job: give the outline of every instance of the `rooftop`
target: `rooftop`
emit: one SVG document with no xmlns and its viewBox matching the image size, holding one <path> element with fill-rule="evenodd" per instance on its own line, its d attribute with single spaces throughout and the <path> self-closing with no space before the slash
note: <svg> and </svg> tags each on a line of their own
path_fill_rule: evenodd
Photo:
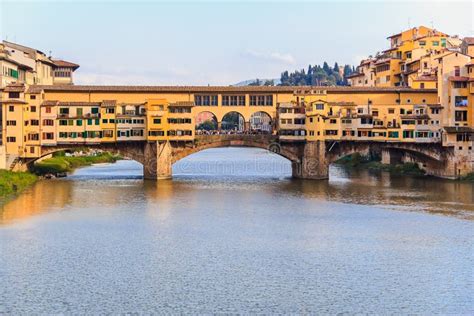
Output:
<svg viewBox="0 0 474 316">
<path fill-rule="evenodd" d="M 420 92 L 436 92 L 436 89 L 416 89 L 405 87 L 361 87 L 339 86 L 335 87 L 321 86 L 243 86 L 239 87 L 231 86 L 119 86 L 97 85 L 33 85 L 28 88 L 28 93 L 55 92 L 110 92 L 115 93 L 119 92 L 136 93 L 187 93 L 191 94 L 198 93 L 223 93 L 227 92 L 264 93 L 290 93 L 303 90 L 307 91 L 316 90 L 323 90 L 329 93 L 334 92 L 345 92 L 349 93 L 360 92 L 412 92 L 416 93 Z"/>
</svg>

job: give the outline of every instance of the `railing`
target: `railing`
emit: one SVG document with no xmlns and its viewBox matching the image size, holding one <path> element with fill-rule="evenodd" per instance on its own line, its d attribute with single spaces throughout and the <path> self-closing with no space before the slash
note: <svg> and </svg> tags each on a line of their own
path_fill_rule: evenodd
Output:
<svg viewBox="0 0 474 316">
<path fill-rule="evenodd" d="M 265 143 L 274 141 L 278 140 L 278 136 L 269 134 L 219 134 L 215 135 L 195 135 L 195 141 L 199 143 L 208 143 L 226 141 L 233 141 L 237 140 L 242 141 L 265 142 Z"/>
</svg>

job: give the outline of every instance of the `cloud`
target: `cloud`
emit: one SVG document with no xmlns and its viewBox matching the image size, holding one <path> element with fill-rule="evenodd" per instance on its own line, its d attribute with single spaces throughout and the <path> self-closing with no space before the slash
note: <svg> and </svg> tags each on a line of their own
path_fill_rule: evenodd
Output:
<svg viewBox="0 0 474 316">
<path fill-rule="evenodd" d="M 292 65 L 296 64 L 296 60 L 295 59 L 291 54 L 287 53 L 274 52 L 268 53 L 264 53 L 251 50 L 247 50 L 245 53 L 246 56 L 250 56 L 250 57 L 262 60 L 264 60 L 272 62 L 283 63 Z"/>
</svg>

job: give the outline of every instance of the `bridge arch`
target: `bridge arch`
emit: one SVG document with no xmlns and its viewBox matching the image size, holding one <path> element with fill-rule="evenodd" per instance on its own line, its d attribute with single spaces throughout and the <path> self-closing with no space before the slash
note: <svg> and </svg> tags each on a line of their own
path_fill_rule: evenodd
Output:
<svg viewBox="0 0 474 316">
<path fill-rule="evenodd" d="M 274 124 L 272 116 L 266 111 L 257 111 L 253 113 L 252 113 L 250 117 L 249 125 L 251 131 L 265 132 L 271 134 L 273 130 Z"/>
<path fill-rule="evenodd" d="M 213 135 L 209 136 L 204 136 L 199 139 L 199 136 L 194 147 L 182 148 L 173 148 L 172 153 L 171 165 L 190 155 L 207 149 L 227 147 L 251 147 L 264 149 L 279 155 L 287 159 L 291 162 L 300 162 L 300 152 L 294 149 L 294 147 L 282 145 L 276 141 L 276 137 L 269 135 Z"/>
<path fill-rule="evenodd" d="M 217 130 L 218 128 L 218 120 L 216 115 L 212 111 L 206 110 L 205 111 L 201 111 L 196 115 L 195 120 L 196 130 L 204 130 L 208 131 L 213 130 Z"/>
<path fill-rule="evenodd" d="M 232 110 L 222 115 L 222 117 L 220 121 L 221 123 L 221 129 L 226 130 L 232 130 L 243 131 L 247 129 L 245 118 L 245 116 L 241 113 L 240 112 L 235 110 Z"/>
</svg>

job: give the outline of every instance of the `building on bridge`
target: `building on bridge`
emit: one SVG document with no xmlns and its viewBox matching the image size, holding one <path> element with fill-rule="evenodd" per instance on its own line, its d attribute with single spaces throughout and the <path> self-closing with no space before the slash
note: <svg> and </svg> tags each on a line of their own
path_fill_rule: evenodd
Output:
<svg viewBox="0 0 474 316">
<path fill-rule="evenodd" d="M 148 156 L 168 152 L 171 157 L 178 157 L 204 146 L 250 144 L 262 147 L 270 140 L 280 146 L 295 164 L 295 174 L 305 177 L 301 161 L 313 156 L 323 159 L 337 157 L 333 153 L 338 150 L 342 154 L 359 149 L 341 144 L 366 144 L 364 149 L 371 147 L 393 153 L 401 150 L 407 153 L 407 161 L 421 161 L 418 156 L 428 156 L 437 161 L 436 167 L 430 167 L 429 161 L 420 162 L 423 168 L 432 168 L 431 173 L 441 176 L 456 177 L 473 171 L 472 89 L 453 87 L 468 93 L 468 99 L 454 97 L 454 103 L 440 104 L 437 89 L 342 87 L 190 87 L 34 85 L 12 84 L 2 90 L 3 130 L 3 139 L 8 160 L 6 166 L 17 167 L 19 161 L 29 163 L 55 150 L 66 149 L 76 146 L 87 146 L 109 150 L 125 150 L 138 160 L 149 161 Z M 264 113 L 273 120 L 271 137 L 257 142 L 245 138 L 217 140 L 212 145 L 196 135 L 196 117 L 202 112 L 209 112 L 215 117 L 219 128 L 228 113 L 237 113 L 245 128 L 236 134 L 252 135 L 252 118 L 257 113 Z M 136 155 L 137 150 L 142 151 L 141 158 Z M 323 169 L 318 177 L 325 177 Z M 175 161 L 170 157 L 166 163 Z M 467 111 L 461 115 L 457 111 Z M 321 145 L 310 147 L 312 143 Z M 170 149 L 162 144 L 170 144 Z M 168 166 L 164 172 L 170 172 Z"/>
</svg>

